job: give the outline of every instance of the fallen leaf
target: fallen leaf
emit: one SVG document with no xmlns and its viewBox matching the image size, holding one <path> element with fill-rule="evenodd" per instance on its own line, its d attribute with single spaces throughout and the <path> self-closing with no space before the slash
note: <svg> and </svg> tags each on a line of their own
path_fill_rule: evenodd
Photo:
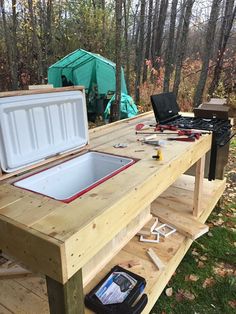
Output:
<svg viewBox="0 0 236 314">
<path fill-rule="evenodd" d="M 189 300 L 191 301 L 195 299 L 194 293 L 193 295 L 191 292 L 190 292 L 186 290 L 179 289 L 176 295 L 176 299 L 179 303 L 180 302 L 184 300 Z"/>
<path fill-rule="evenodd" d="M 236 307 L 236 300 L 231 300 L 233 301 L 228 301 L 229 306 L 235 309 Z"/>
<path fill-rule="evenodd" d="M 203 257 L 202 255 L 199 259 L 202 261 L 206 261 L 207 259 L 207 257 L 203 255 Z"/>
<path fill-rule="evenodd" d="M 205 281 L 204 281 L 202 286 L 204 287 L 202 288 L 205 288 L 213 286 L 215 283 L 215 279 L 214 281 L 213 277 L 209 277 L 211 278 L 206 278 Z"/>
<path fill-rule="evenodd" d="M 173 289 L 171 286 L 169 289 L 168 287 L 165 291 L 166 295 L 169 297 L 171 297 L 173 294 Z"/>
<path fill-rule="evenodd" d="M 228 275 L 233 275 L 235 271 L 235 267 L 231 266 L 233 265 L 222 263 L 218 263 L 214 268 L 213 266 L 213 270 L 215 274 L 221 277 L 230 276 Z"/>
<path fill-rule="evenodd" d="M 195 249 L 190 253 L 194 256 L 198 256 L 199 254 Z"/>
<path fill-rule="evenodd" d="M 197 282 L 196 281 L 200 278 L 199 277 L 193 274 L 189 275 L 189 281 Z"/>
<path fill-rule="evenodd" d="M 200 268 L 204 268 L 205 264 L 201 261 L 199 261 L 197 267 Z"/>
<path fill-rule="evenodd" d="M 214 225 L 217 226 L 221 226 L 224 222 L 225 221 L 221 218 L 219 219 L 218 220 L 213 222 Z"/>
</svg>

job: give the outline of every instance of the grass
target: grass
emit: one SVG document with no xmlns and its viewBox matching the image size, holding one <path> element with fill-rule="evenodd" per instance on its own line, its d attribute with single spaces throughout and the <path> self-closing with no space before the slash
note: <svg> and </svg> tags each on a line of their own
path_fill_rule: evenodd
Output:
<svg viewBox="0 0 236 314">
<path fill-rule="evenodd" d="M 220 203 L 214 210 L 210 216 L 207 222 L 210 228 L 209 232 L 194 242 L 169 282 L 166 288 L 172 288 L 172 295 L 167 296 L 164 290 L 151 312 L 153 314 L 198 314 L 215 314 L 213 313 L 229 314 L 236 313 L 236 185 L 235 178 L 236 174 L 235 170 L 236 158 L 236 138 L 231 141 L 229 162 L 227 166 L 227 187 Z"/>
</svg>

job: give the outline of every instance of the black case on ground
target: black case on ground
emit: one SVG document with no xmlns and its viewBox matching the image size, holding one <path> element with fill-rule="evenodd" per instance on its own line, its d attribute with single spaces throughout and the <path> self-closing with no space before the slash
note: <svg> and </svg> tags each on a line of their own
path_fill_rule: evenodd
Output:
<svg viewBox="0 0 236 314">
<path fill-rule="evenodd" d="M 143 310 L 147 303 L 148 299 L 146 294 L 141 295 L 146 285 L 146 282 L 144 278 L 133 273 L 119 266 L 114 266 L 111 270 L 99 283 L 90 293 L 85 296 L 85 305 L 96 313 L 99 314 L 140 314 Z M 99 300 L 95 294 L 102 285 L 113 272 L 122 272 L 126 273 L 138 281 L 124 301 L 121 303 L 117 303 L 113 304 L 105 305 Z M 135 303 L 135 302 L 140 296 L 140 299 Z M 136 305 L 133 306 L 134 302 Z"/>
</svg>

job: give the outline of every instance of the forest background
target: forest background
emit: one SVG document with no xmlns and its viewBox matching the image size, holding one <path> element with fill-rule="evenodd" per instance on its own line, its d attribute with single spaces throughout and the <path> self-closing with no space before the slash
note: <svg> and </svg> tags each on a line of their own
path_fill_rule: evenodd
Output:
<svg viewBox="0 0 236 314">
<path fill-rule="evenodd" d="M 236 9 L 235 0 L 118 0 L 114 1 L 102 0 L 0 0 L 0 91 L 22 89 L 31 84 L 41 84 L 46 82 L 48 67 L 67 54 L 79 48 L 98 53 L 124 67 L 128 91 L 135 99 L 141 112 L 149 109 L 149 103 L 150 95 L 164 91 L 173 91 L 177 96 L 182 110 L 189 110 L 209 97 L 226 97 L 231 106 L 236 107 L 236 98 L 235 94 L 236 82 L 236 28 L 235 21 Z"/>
</svg>

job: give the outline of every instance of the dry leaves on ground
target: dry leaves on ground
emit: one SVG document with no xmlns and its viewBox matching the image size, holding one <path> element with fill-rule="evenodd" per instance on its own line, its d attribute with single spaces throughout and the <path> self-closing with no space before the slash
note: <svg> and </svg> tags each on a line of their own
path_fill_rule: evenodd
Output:
<svg viewBox="0 0 236 314">
<path fill-rule="evenodd" d="M 184 300 L 189 300 L 191 301 L 195 299 L 195 295 L 188 291 L 187 290 L 179 289 L 178 292 L 177 292 L 175 297 L 178 302 L 180 302 Z"/>
<path fill-rule="evenodd" d="M 235 309 L 236 307 L 236 300 L 231 300 L 233 301 L 228 301 L 228 303 L 230 307 Z"/>
<path fill-rule="evenodd" d="M 203 283 L 202 287 L 205 288 L 207 288 L 213 286 L 215 283 L 215 281 L 213 277 L 209 277 L 211 278 L 206 278 L 204 282 Z"/>
<path fill-rule="evenodd" d="M 222 263 L 218 263 L 214 268 L 213 266 L 213 270 L 215 274 L 221 277 L 223 277 L 231 275 L 236 274 L 236 267 L 231 266 L 233 265 Z"/>
<path fill-rule="evenodd" d="M 195 282 L 200 279 L 199 278 L 197 275 L 191 274 L 186 276 L 185 277 L 185 281 L 190 281 Z"/>
<path fill-rule="evenodd" d="M 205 264 L 201 261 L 199 261 L 197 267 L 200 268 L 204 268 L 205 266 Z"/>
</svg>

